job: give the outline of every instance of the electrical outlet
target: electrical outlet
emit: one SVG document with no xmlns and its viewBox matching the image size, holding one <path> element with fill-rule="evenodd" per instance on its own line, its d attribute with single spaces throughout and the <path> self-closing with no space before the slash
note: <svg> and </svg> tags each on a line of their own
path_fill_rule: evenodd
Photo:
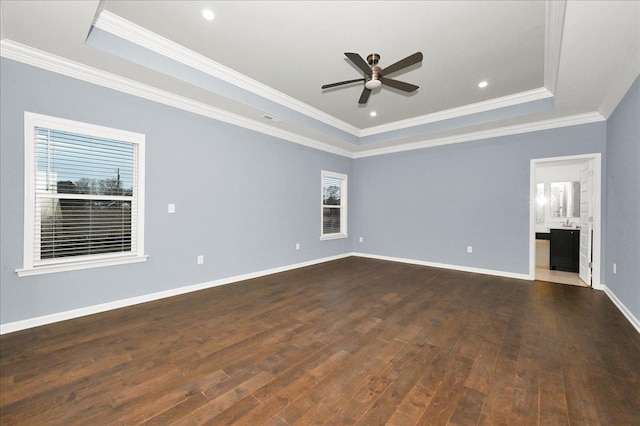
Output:
<svg viewBox="0 0 640 426">
<path fill-rule="evenodd" d="M 175 204 L 171 203 L 169 204 L 168 205 L 168 213 L 172 214 L 175 213 Z"/>
<path fill-rule="evenodd" d="M 204 263 L 204 256 L 202 255 L 198 255 L 197 258 L 197 264 L 199 264 L 199 265 Z"/>
<path fill-rule="evenodd" d="M 359 237 L 359 242 L 362 243 L 363 243 L 363 237 Z"/>
<path fill-rule="evenodd" d="M 467 246 L 467 253 L 472 253 L 472 246 Z"/>
<path fill-rule="evenodd" d="M 616 263 L 613 263 L 613 274 L 616 274 L 617 272 L 617 267 Z"/>
<path fill-rule="evenodd" d="M 295 248 L 296 250 L 300 250 L 300 243 L 296 243 Z"/>
</svg>

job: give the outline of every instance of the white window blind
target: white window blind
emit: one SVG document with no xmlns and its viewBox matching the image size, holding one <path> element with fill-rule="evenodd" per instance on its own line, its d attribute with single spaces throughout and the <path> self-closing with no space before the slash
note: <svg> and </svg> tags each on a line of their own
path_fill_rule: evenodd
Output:
<svg viewBox="0 0 640 426">
<path fill-rule="evenodd" d="M 110 137 L 118 135 L 95 126 L 87 125 L 87 132 L 77 132 L 73 130 L 83 130 L 81 123 L 58 119 L 60 123 L 38 120 L 36 115 L 25 132 L 32 131 L 32 139 L 25 142 L 30 145 L 26 151 L 32 158 L 26 160 L 30 171 L 27 182 L 29 202 L 25 202 L 25 227 L 32 227 L 25 230 L 25 270 L 80 262 L 90 265 L 92 261 L 103 261 L 121 257 L 142 256 L 142 223 L 141 146 L 140 141 L 122 140 Z M 125 139 L 129 139 L 128 132 L 124 132 Z"/>
<path fill-rule="evenodd" d="M 325 171 L 323 171 L 321 179 L 322 187 L 322 229 L 321 237 L 346 237 L 346 191 L 347 175 Z"/>
</svg>

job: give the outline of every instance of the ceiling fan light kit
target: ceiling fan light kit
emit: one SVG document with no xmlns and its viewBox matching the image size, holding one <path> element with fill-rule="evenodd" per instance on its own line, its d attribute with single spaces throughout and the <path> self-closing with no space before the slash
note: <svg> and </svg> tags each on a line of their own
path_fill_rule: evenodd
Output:
<svg viewBox="0 0 640 426">
<path fill-rule="evenodd" d="M 360 79 L 348 80 L 340 82 L 323 85 L 321 89 L 326 89 L 356 82 L 364 82 L 364 88 L 359 100 L 358 104 L 366 104 L 373 89 L 386 85 L 405 92 L 412 92 L 418 89 L 418 86 L 384 77 L 385 76 L 399 71 L 422 61 L 423 57 L 422 52 L 417 52 L 383 69 L 377 65 L 380 59 L 380 55 L 376 53 L 368 54 L 366 62 L 358 53 L 348 53 L 344 54 L 350 60 L 364 73 L 364 77 Z"/>
<path fill-rule="evenodd" d="M 371 78 L 366 81 L 365 86 L 366 88 L 371 90 L 379 87 L 382 85 L 382 81 L 379 79 L 375 78 Z"/>
</svg>

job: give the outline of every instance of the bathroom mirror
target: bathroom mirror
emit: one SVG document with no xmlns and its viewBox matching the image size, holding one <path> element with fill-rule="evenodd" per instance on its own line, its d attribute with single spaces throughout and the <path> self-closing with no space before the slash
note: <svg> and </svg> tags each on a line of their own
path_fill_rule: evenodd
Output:
<svg viewBox="0 0 640 426">
<path fill-rule="evenodd" d="M 550 216 L 558 218 L 572 218 L 580 216 L 580 182 L 552 182 L 550 185 Z"/>
</svg>

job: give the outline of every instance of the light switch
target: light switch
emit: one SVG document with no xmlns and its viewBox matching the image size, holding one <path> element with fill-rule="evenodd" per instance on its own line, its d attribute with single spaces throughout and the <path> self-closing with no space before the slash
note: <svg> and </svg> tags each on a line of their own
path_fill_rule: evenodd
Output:
<svg viewBox="0 0 640 426">
<path fill-rule="evenodd" d="M 171 203 L 169 204 L 168 205 L 168 213 L 172 213 L 171 214 L 175 213 L 175 204 Z"/>
</svg>

